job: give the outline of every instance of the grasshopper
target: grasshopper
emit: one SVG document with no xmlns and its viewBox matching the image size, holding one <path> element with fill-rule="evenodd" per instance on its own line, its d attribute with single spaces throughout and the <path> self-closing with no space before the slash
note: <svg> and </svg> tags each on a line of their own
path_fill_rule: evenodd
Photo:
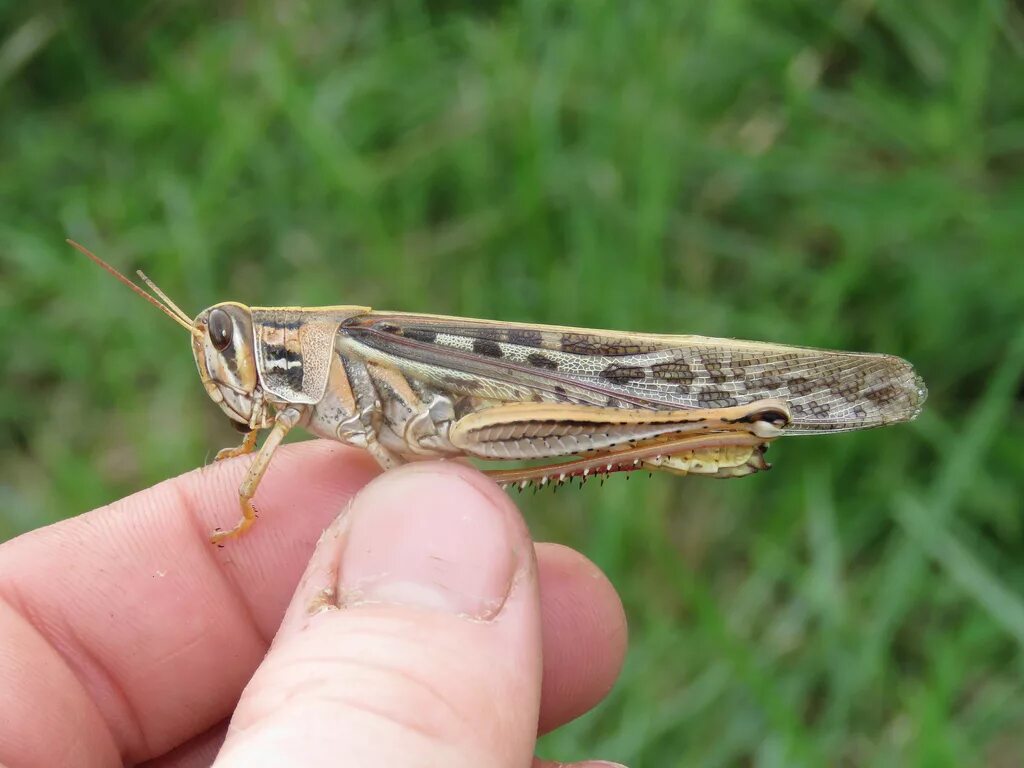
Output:
<svg viewBox="0 0 1024 768">
<path fill-rule="evenodd" d="M 270 430 L 239 487 L 241 517 L 233 528 L 211 533 L 214 544 L 245 532 L 257 517 L 252 499 L 277 447 L 289 431 L 299 425 L 315 435 L 366 449 L 385 470 L 415 460 L 462 457 L 490 461 L 541 461 L 533 466 L 487 471 L 500 485 L 538 485 L 637 469 L 722 478 L 739 477 L 769 468 L 763 454 L 779 435 L 848 431 L 913 420 L 920 411 L 928 391 L 908 361 L 890 355 L 843 352 L 701 336 L 630 333 L 372 310 L 363 306 L 295 307 L 251 307 L 235 302 L 217 303 L 191 319 L 140 271 L 154 297 L 79 244 L 68 242 L 188 330 L 202 386 L 244 436 L 241 445 L 219 451 L 216 460 L 253 453 L 261 430 Z"/>
</svg>

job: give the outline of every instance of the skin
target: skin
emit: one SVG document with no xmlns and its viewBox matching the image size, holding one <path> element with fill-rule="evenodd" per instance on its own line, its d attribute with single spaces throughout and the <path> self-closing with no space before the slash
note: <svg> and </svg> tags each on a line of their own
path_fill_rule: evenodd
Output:
<svg viewBox="0 0 1024 768">
<path fill-rule="evenodd" d="M 249 534 L 218 549 L 208 544 L 208 530 L 231 522 L 237 513 L 236 489 L 248 459 L 231 459 L 171 480 L 106 507 L 19 537 L 0 548 L 0 766 L 208 766 L 337 765 L 551 767 L 533 758 L 536 736 L 581 715 L 602 700 L 618 675 L 627 643 L 622 605 L 608 580 L 581 554 L 556 544 L 534 544 L 513 503 L 481 474 L 461 464 L 429 462 L 380 475 L 363 452 L 316 440 L 280 449 L 256 497 L 262 518 Z"/>
</svg>

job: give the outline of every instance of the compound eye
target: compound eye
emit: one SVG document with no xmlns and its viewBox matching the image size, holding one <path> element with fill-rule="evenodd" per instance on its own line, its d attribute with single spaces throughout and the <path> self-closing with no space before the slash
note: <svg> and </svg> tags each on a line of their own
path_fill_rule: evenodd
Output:
<svg viewBox="0 0 1024 768">
<path fill-rule="evenodd" d="M 232 323 L 229 316 L 224 310 L 219 309 L 215 309 L 209 314 L 207 325 L 209 337 L 215 348 L 219 351 L 223 351 L 230 343 L 232 336 Z"/>
</svg>

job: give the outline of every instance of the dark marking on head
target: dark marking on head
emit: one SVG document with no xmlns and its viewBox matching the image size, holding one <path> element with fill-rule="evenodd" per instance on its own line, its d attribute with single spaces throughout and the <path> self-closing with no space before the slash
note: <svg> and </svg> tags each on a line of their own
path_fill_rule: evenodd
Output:
<svg viewBox="0 0 1024 768">
<path fill-rule="evenodd" d="M 493 341 L 484 339 L 474 339 L 473 344 L 473 351 L 478 354 L 496 358 L 501 358 L 503 354 L 499 344 Z"/>
<path fill-rule="evenodd" d="M 634 366 L 622 366 L 615 364 L 608 366 L 599 373 L 600 377 L 614 384 L 621 386 L 627 385 L 634 382 L 643 380 L 646 376 L 643 368 Z"/>
<path fill-rule="evenodd" d="M 526 357 L 528 363 L 535 367 L 542 368 L 548 370 L 558 370 L 558 363 L 551 359 L 540 353 L 532 353 Z"/>
<path fill-rule="evenodd" d="M 233 350 L 231 354 L 222 354 L 222 358 L 231 373 L 237 375 L 238 373 L 238 356 L 237 351 Z"/>
</svg>

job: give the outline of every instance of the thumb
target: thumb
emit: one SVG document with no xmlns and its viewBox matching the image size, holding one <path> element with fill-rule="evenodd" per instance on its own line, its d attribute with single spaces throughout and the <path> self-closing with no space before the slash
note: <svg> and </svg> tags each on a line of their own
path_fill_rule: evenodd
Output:
<svg viewBox="0 0 1024 768">
<path fill-rule="evenodd" d="M 361 491 L 347 511 L 324 533 L 269 653 L 241 697 L 216 766 L 374 766 L 529 767 L 536 737 L 541 675 L 541 630 L 534 550 L 524 523 L 512 503 L 496 486 L 473 469 L 453 463 L 422 463 L 384 474 Z"/>
</svg>

